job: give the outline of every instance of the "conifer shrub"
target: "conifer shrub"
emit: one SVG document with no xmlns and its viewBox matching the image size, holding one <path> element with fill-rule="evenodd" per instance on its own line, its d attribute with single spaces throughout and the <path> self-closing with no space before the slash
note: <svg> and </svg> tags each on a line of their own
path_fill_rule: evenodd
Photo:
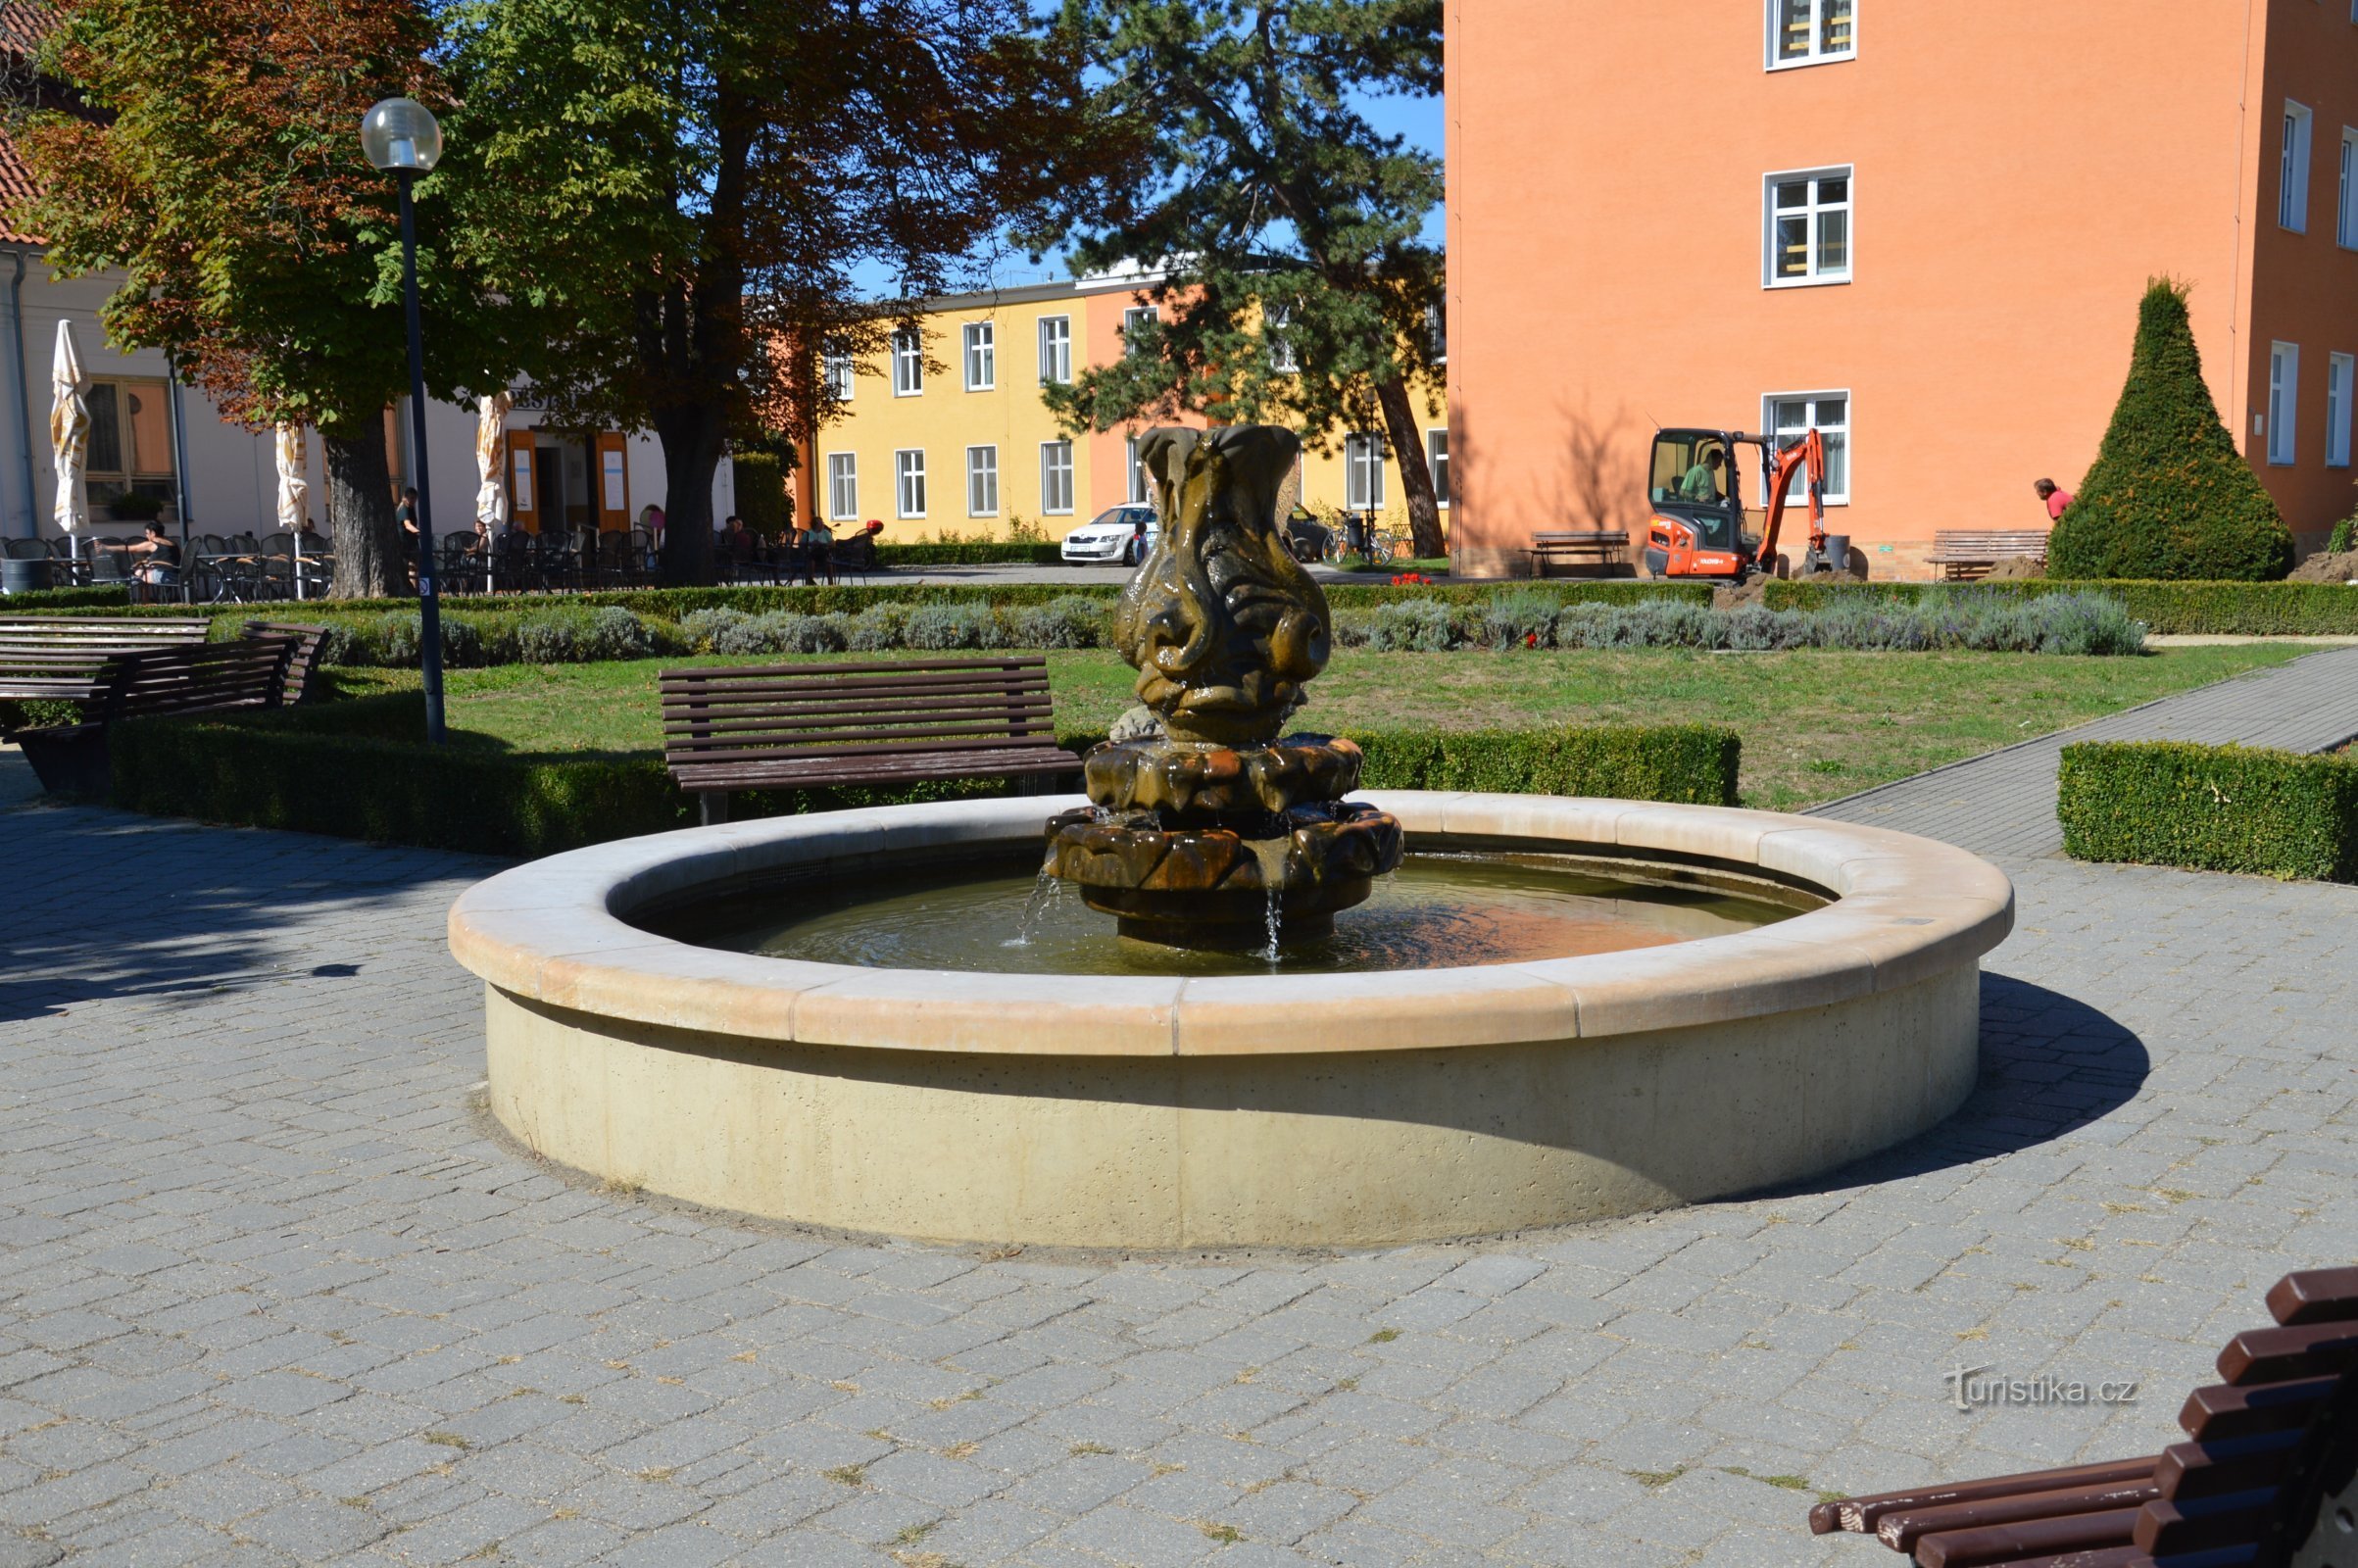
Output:
<svg viewBox="0 0 2358 1568">
<path fill-rule="evenodd" d="M 2049 538 L 2048 572 L 2053 577 L 2263 581 L 2281 578 L 2292 567 L 2291 535 L 2275 504 L 2222 421 L 2202 372 L 2182 284 L 2159 277 L 2151 281 L 2141 304 L 2128 377 L 2094 464 Z"/>
</svg>

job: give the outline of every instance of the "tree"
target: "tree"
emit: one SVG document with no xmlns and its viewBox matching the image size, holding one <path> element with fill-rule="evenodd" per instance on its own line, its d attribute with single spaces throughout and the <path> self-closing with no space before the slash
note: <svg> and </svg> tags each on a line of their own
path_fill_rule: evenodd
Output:
<svg viewBox="0 0 2358 1568">
<path fill-rule="evenodd" d="M 1091 102 L 1068 41 L 1032 32 L 1019 0 L 468 0 L 453 16 L 451 77 L 463 107 L 451 120 L 452 138 L 479 144 L 492 176 L 471 193 L 467 253 L 516 298 L 551 315 L 557 353 L 538 390 L 576 416 L 652 427 L 663 451 L 667 482 L 663 576 L 671 582 L 711 581 L 712 476 L 728 444 L 772 432 L 809 433 L 836 405 L 815 362 L 821 351 L 874 353 L 898 324 L 914 327 L 917 298 L 946 291 L 1000 229 L 1067 180 L 1090 186 L 1089 166 L 1121 143 L 1083 135 Z M 877 261 L 895 273 L 899 300 L 880 306 L 859 303 L 856 269 Z"/>
<path fill-rule="evenodd" d="M 2236 448 L 2203 378 L 2183 284 L 2161 277 L 2151 281 L 2142 301 L 2128 377 L 2095 462 L 2049 537 L 2048 566 L 2054 576 L 2093 578 L 2271 580 L 2284 576 L 2293 564 L 2291 535 L 2267 490 Z"/>
<path fill-rule="evenodd" d="M 1064 24 L 1084 37 L 1094 64 L 1110 75 L 1112 107 L 1149 139 L 1102 223 L 1075 205 L 1031 236 L 1038 245 L 1069 242 L 1075 265 L 1097 270 L 1134 263 L 1162 270 L 1151 292 L 1161 319 L 1134 331 L 1126 358 L 1045 391 L 1051 405 L 1070 427 L 1099 429 L 1194 409 L 1221 420 L 1281 419 L 1321 449 L 1373 396 L 1401 473 L 1416 555 L 1443 554 L 1440 513 L 1409 382 L 1436 368 L 1442 258 L 1419 234 L 1444 192 L 1440 160 L 1376 131 L 1351 98 L 1356 93 L 1437 94 L 1442 84 L 1442 0 L 1063 0 Z"/>
<path fill-rule="evenodd" d="M 287 420 L 317 426 L 324 446 L 339 595 L 375 596 L 409 591 L 391 492 L 383 412 L 409 390 L 395 187 L 364 160 L 357 134 L 363 113 L 376 99 L 405 92 L 438 107 L 448 101 L 426 57 L 435 37 L 430 16 L 417 0 L 58 0 L 43 68 L 79 92 L 85 112 L 47 109 L 31 116 L 22 140 L 41 190 L 18 221 L 49 237 L 48 262 L 66 274 L 119 268 L 124 280 L 101 311 L 108 337 L 125 348 L 158 348 L 230 418 L 260 429 Z M 441 189 L 466 176 L 464 150 L 417 187 L 429 389 L 444 398 L 503 386 L 521 358 L 508 346 L 516 316 L 444 265 Z"/>
</svg>

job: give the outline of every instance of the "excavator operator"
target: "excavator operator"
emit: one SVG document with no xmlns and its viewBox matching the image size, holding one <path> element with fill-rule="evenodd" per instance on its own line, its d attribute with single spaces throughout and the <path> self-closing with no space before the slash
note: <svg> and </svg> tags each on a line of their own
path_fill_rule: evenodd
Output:
<svg viewBox="0 0 2358 1568">
<path fill-rule="evenodd" d="M 1717 449 L 1708 450 L 1684 475 L 1679 492 L 1681 501 L 1709 505 L 1718 504 L 1724 499 L 1718 473 L 1725 460 L 1723 452 Z"/>
</svg>

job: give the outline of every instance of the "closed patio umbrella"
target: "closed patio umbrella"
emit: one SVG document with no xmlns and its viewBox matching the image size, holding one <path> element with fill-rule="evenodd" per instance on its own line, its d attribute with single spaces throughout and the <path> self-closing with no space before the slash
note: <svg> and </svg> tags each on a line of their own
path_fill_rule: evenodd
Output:
<svg viewBox="0 0 2358 1568">
<path fill-rule="evenodd" d="M 479 477 L 476 515 L 486 528 L 496 530 L 508 517 L 508 504 L 504 474 L 505 419 L 513 407 L 514 397 L 506 392 L 479 397 L 476 453 Z"/>
<path fill-rule="evenodd" d="M 302 426 L 282 421 L 274 429 L 274 457 L 276 475 L 276 518 L 278 527 L 292 536 L 291 548 L 293 555 L 292 584 L 296 599 L 307 597 L 302 549 L 302 529 L 308 514 L 307 443 Z"/>
<path fill-rule="evenodd" d="M 53 404 L 50 424 L 56 489 L 53 519 L 72 542 L 90 525 L 85 471 L 91 417 L 87 397 L 90 384 L 81 363 L 71 320 L 59 320 L 52 371 Z"/>
</svg>

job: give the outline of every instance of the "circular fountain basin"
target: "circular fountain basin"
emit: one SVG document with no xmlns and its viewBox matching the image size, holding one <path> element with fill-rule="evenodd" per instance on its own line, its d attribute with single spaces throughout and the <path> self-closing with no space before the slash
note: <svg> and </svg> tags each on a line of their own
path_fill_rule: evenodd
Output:
<svg viewBox="0 0 2358 1568">
<path fill-rule="evenodd" d="M 1880 830 L 1775 813 L 1553 797 L 1370 791 L 1356 797 L 1400 817 L 1412 852 L 1573 855 L 1824 902 L 1770 924 L 1582 956 L 1363 972 L 1091 975 L 882 967 L 767 956 L 676 941 L 632 922 L 797 878 L 856 879 L 1036 856 L 1043 817 L 1078 801 L 1020 797 L 774 818 L 621 841 L 531 862 L 469 889 L 449 916 L 452 953 L 486 983 L 490 1108 L 509 1132 L 545 1156 L 609 1180 L 772 1218 L 931 1239 L 1122 1248 L 1362 1245 L 1482 1234 L 1626 1214 L 1791 1182 L 1895 1143 L 1943 1119 L 1973 1087 L 1979 1056 L 1979 958 L 2011 929 L 2012 887 L 1995 867 L 1949 846 Z"/>
</svg>

